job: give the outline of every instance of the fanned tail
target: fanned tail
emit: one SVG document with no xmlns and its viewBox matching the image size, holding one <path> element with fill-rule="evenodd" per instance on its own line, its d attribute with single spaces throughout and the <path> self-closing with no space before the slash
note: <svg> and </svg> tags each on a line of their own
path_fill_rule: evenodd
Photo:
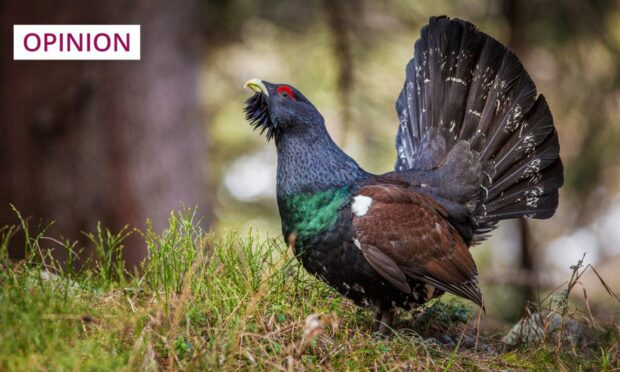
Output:
<svg viewBox="0 0 620 372">
<path fill-rule="evenodd" d="M 421 38 L 416 42 L 414 56 L 407 66 L 405 83 L 396 104 L 400 124 L 396 144 L 398 154 L 396 170 L 406 175 L 430 193 L 447 203 L 457 203 L 465 209 L 474 234 L 478 237 L 492 230 L 499 220 L 518 217 L 537 218 L 550 218 L 558 206 L 558 190 L 563 183 L 563 169 L 559 154 L 559 142 L 551 113 L 544 97 L 537 94 L 535 85 L 517 57 L 501 44 L 466 21 L 434 16 L 421 32 Z"/>
</svg>

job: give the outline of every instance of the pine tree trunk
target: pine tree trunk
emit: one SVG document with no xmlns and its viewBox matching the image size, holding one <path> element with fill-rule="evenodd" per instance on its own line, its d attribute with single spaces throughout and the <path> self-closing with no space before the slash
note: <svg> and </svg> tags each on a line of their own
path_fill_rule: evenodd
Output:
<svg viewBox="0 0 620 372">
<path fill-rule="evenodd" d="M 201 48 L 200 2 L 196 0 L 170 1 L 115 1 L 95 2 L 76 0 L 59 2 L 42 0 L 32 1 L 9 0 L 0 2 L 0 175 L 0 226 L 17 221 L 9 206 L 11 202 L 23 215 L 32 217 L 32 221 L 56 221 L 50 235 L 78 239 L 83 231 L 93 231 L 98 220 L 114 231 L 127 225 L 144 228 L 146 219 L 151 218 L 156 229 L 162 228 L 171 210 L 182 202 L 189 206 L 198 205 L 201 214 L 209 216 L 205 177 L 206 139 L 199 103 L 198 84 L 202 53 Z M 141 61 L 12 61 L 12 24 L 81 24 L 141 24 Z M 145 248 L 136 237 L 127 241 L 126 261 L 133 265 L 145 256 Z M 19 244 L 14 244 L 12 254 L 19 255 Z"/>
<path fill-rule="evenodd" d="M 345 147 L 351 123 L 351 104 L 354 80 L 353 69 L 353 61 L 350 38 L 348 34 L 350 30 L 349 19 L 351 11 L 349 4 L 342 0 L 324 0 L 323 5 L 331 35 L 332 41 L 332 53 L 337 63 L 337 82 L 338 96 L 340 108 L 340 129 L 336 141 L 341 147 Z"/>
<path fill-rule="evenodd" d="M 520 237 L 520 255 L 519 268 L 521 272 L 526 273 L 531 280 L 519 287 L 524 302 L 521 307 L 523 307 L 530 302 L 536 302 L 536 282 L 538 278 L 537 269 L 534 262 L 535 253 L 532 244 L 527 219 L 520 219 L 518 225 Z M 522 39 L 525 26 L 522 17 L 521 1 L 515 0 L 504 0 L 502 11 L 509 27 L 508 47 L 520 58 L 523 58 L 523 46 Z"/>
</svg>

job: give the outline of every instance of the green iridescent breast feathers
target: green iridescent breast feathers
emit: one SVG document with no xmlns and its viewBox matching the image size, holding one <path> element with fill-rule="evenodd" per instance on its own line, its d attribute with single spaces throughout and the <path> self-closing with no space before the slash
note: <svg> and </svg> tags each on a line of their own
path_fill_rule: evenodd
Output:
<svg viewBox="0 0 620 372">
<path fill-rule="evenodd" d="M 345 205 L 350 198 L 350 189 L 348 187 L 330 189 L 314 193 L 302 193 L 284 197 L 279 201 L 285 237 L 288 239 L 289 234 L 294 233 L 297 241 L 302 242 L 319 234 L 333 225 L 336 221 L 341 207 Z"/>
</svg>

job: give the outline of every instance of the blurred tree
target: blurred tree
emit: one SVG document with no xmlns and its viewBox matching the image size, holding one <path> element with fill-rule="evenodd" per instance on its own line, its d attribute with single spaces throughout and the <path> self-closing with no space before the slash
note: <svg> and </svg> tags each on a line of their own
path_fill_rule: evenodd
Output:
<svg viewBox="0 0 620 372">
<path fill-rule="evenodd" d="M 520 241 L 520 249 L 519 268 L 530 280 L 520 286 L 521 295 L 519 297 L 524 302 L 515 306 L 516 308 L 523 309 L 528 302 L 536 302 L 536 291 L 538 274 L 536 265 L 535 264 L 534 249 L 530 235 L 530 230 L 526 219 L 521 218 L 518 222 Z M 507 22 L 508 30 L 507 46 L 518 56 L 523 56 L 524 52 L 523 37 L 523 29 L 527 26 L 523 17 L 522 6 L 522 2 L 515 0 L 504 0 L 502 8 L 502 12 Z"/>
<path fill-rule="evenodd" d="M 353 62 L 350 39 L 348 34 L 349 30 L 349 20 L 352 12 L 350 11 L 351 6 L 347 6 L 350 2 L 339 0 L 325 0 L 323 4 L 332 39 L 332 52 L 337 62 L 337 85 L 340 110 L 340 119 L 341 127 L 339 131 L 342 134 L 336 139 L 340 146 L 346 145 L 346 135 L 348 134 L 351 120 L 351 105 L 354 81 L 353 68 Z"/>
<path fill-rule="evenodd" d="M 77 0 L 61 2 L 45 0 L 29 1 L 1 1 L 0 118 L 0 226 L 17 221 L 8 204 L 12 203 L 26 216 L 55 222 L 53 233 L 76 240 L 82 231 L 93 231 L 98 220 L 114 231 L 127 224 L 143 228 L 147 218 L 151 218 L 156 229 L 162 228 L 171 210 L 182 202 L 189 206 L 198 205 L 201 214 L 209 214 L 204 173 L 206 143 L 197 88 L 202 59 L 202 24 L 200 20 L 203 3 L 196 0 L 168 1 L 124 1 L 88 2 Z M 12 24 L 107 24 L 141 24 L 141 61 L 12 61 Z M 130 239 L 125 259 L 132 265 L 145 256 L 145 247 Z"/>
<path fill-rule="evenodd" d="M 616 61 L 620 51 L 612 39 L 608 30 L 611 16 L 618 7 L 617 2 L 608 0 L 598 0 L 587 3 L 578 1 L 550 3 L 539 0 L 522 1 L 518 0 L 503 0 L 502 13 L 507 25 L 509 47 L 519 56 L 527 59 L 539 45 L 550 50 L 555 57 L 548 58 L 562 73 L 552 75 L 562 87 L 561 101 L 553 105 L 556 122 L 574 121 L 578 123 L 577 131 L 561 131 L 560 136 L 564 143 L 573 144 L 572 148 L 563 146 L 563 158 L 565 165 L 566 185 L 563 191 L 569 194 L 571 201 L 580 212 L 573 220 L 576 226 L 584 225 L 600 212 L 602 205 L 591 197 L 595 191 L 606 183 L 604 178 L 609 176 L 604 170 L 609 168 L 609 160 L 617 158 L 617 130 L 613 126 L 613 119 L 605 117 L 610 113 L 602 107 L 619 88 L 620 67 L 617 63 L 608 68 L 604 55 L 614 56 Z M 527 300 L 535 300 L 535 289 L 537 262 L 537 251 L 527 221 L 523 220 L 519 224 L 521 240 L 520 269 L 530 277 L 529 284 L 522 286 L 523 297 Z M 533 74 L 544 74 L 544 68 L 531 68 Z M 546 16 L 541 18 L 538 10 L 546 6 Z M 576 152 L 574 144 L 579 146 Z"/>
</svg>

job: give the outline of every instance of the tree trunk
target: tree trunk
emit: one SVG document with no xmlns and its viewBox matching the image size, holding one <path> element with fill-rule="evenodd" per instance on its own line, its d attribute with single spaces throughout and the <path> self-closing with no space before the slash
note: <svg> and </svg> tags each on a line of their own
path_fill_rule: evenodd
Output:
<svg viewBox="0 0 620 372">
<path fill-rule="evenodd" d="M 324 0 L 323 5 L 331 35 L 332 41 L 332 52 L 337 62 L 337 82 L 338 96 L 340 107 L 340 135 L 336 142 L 342 147 L 345 146 L 351 122 L 351 104 L 354 80 L 353 69 L 353 60 L 349 35 L 349 10 L 347 4 L 341 0 Z"/>
<path fill-rule="evenodd" d="M 24 215 L 33 217 L 32 221 L 56 221 L 50 234 L 78 240 L 82 231 L 93 231 L 98 220 L 114 231 L 126 225 L 144 228 L 146 219 L 152 219 L 154 228 L 162 229 L 171 210 L 179 207 L 181 202 L 190 207 L 197 205 L 201 214 L 208 213 L 205 173 L 206 141 L 199 103 L 198 84 L 202 53 L 201 46 L 200 2 L 196 0 L 168 1 L 116 1 L 95 2 L 76 0 L 59 2 L 42 0 L 32 1 L 9 0 L 0 2 L 0 178 L 0 226 L 17 222 L 9 206 L 10 202 Z M 12 24 L 141 24 L 141 61 L 12 61 Z M 145 256 L 146 248 L 137 236 L 127 242 L 126 261 L 132 266 Z M 12 254 L 19 256 L 19 243 L 12 246 Z"/>
<path fill-rule="evenodd" d="M 536 284 L 538 277 L 537 269 L 534 263 L 535 255 L 527 219 L 521 218 L 518 225 L 520 238 L 520 255 L 519 268 L 521 272 L 527 273 L 531 280 L 519 287 L 524 302 L 522 308 L 530 302 L 536 302 Z M 523 20 L 521 4 L 518 0 L 504 0 L 502 10 L 509 27 L 508 46 L 519 58 L 523 58 L 523 44 L 522 39 L 525 26 Z"/>
</svg>

